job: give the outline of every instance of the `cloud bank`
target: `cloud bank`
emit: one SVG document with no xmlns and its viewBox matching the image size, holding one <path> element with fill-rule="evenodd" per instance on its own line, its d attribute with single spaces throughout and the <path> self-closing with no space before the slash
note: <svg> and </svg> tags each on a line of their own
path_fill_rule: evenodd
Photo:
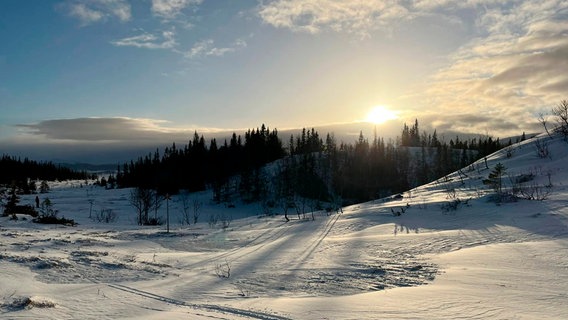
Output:
<svg viewBox="0 0 568 320">
<path fill-rule="evenodd" d="M 40 136 L 49 141 L 55 140 L 72 142 L 123 143 L 151 143 L 180 140 L 180 138 L 187 139 L 193 131 L 182 129 L 172 128 L 164 126 L 167 122 L 159 120 L 122 117 L 117 117 L 113 118 L 87 118 L 65 119 L 47 120 L 34 124 L 20 124 L 18 127 L 26 130 L 26 132 L 35 136 Z"/>
<path fill-rule="evenodd" d="M 46 120 L 31 124 L 18 124 L 19 134 L 7 140 L 0 139 L 1 150 L 13 156 L 28 157 L 32 159 L 71 162 L 83 162 L 95 164 L 123 162 L 132 160 L 159 149 L 170 146 L 174 142 L 181 146 L 187 144 L 196 131 L 207 139 L 217 138 L 220 143 L 224 137 L 230 137 L 229 131 L 213 128 L 199 128 L 195 126 L 191 129 L 186 128 L 172 127 L 168 121 L 161 120 L 123 117 L 97 118 L 93 117 L 84 118 Z"/>
</svg>

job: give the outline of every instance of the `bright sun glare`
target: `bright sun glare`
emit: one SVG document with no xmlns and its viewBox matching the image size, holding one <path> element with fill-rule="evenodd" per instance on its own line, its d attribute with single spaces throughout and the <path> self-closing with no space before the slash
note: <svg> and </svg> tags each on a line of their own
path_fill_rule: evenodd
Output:
<svg viewBox="0 0 568 320">
<path fill-rule="evenodd" d="M 376 124 L 381 124 L 387 121 L 397 119 L 398 117 L 396 113 L 390 110 L 384 106 L 376 106 L 367 114 L 366 121 L 369 122 Z"/>
</svg>

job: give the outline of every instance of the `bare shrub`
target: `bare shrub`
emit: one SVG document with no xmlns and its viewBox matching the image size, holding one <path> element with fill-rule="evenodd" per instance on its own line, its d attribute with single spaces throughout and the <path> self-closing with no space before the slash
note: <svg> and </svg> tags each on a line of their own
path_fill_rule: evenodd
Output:
<svg viewBox="0 0 568 320">
<path fill-rule="evenodd" d="M 189 198 L 186 194 L 182 194 L 184 195 L 181 195 L 182 205 L 182 214 L 179 221 L 182 226 L 185 225 L 190 225 L 192 220 L 191 217 L 190 202 Z"/>
<path fill-rule="evenodd" d="M 533 200 L 542 201 L 547 200 L 549 196 L 552 192 L 552 185 L 540 185 L 536 183 L 531 183 L 528 187 L 522 188 L 520 194 L 522 198 L 529 200 Z"/>
<path fill-rule="evenodd" d="M 553 137 L 552 136 L 548 128 L 548 123 L 546 114 L 540 113 L 538 119 L 541 124 L 545 130 L 548 136 L 551 137 Z"/>
<path fill-rule="evenodd" d="M 507 146 L 505 150 L 506 152 L 506 156 L 508 159 L 513 157 L 515 152 L 515 148 L 512 146 L 508 146 L 508 148 Z"/>
<path fill-rule="evenodd" d="M 197 223 L 199 218 L 201 214 L 201 210 L 203 203 L 196 199 L 191 200 L 187 195 L 181 195 L 182 203 L 182 215 L 180 221 L 182 225 L 186 224 L 188 225 Z"/>
<path fill-rule="evenodd" d="M 252 294 L 251 293 L 249 289 L 244 287 L 243 285 L 235 284 L 235 287 L 240 291 L 239 296 L 244 297 L 248 297 Z"/>
<path fill-rule="evenodd" d="M 37 308 L 53 308 L 57 305 L 54 302 L 44 299 L 34 297 L 30 297 L 24 296 L 26 297 L 11 297 L 10 301 L 1 305 L 3 309 L 4 308 L 13 311 L 26 309 Z"/>
<path fill-rule="evenodd" d="M 132 189 L 130 195 L 130 204 L 137 210 L 138 216 L 138 224 L 141 225 L 147 224 L 149 220 L 149 212 L 152 207 L 154 196 L 154 191 L 150 189 L 146 188 L 139 188 Z"/>
<path fill-rule="evenodd" d="M 559 104 L 552 108 L 551 114 L 555 122 L 552 125 L 552 132 L 561 134 L 564 138 L 564 139 L 568 141 L 568 100 L 562 100 Z M 546 116 L 543 114 L 539 114 L 539 121 L 543 126 L 549 137 L 553 137 L 552 136 L 548 127 L 548 122 Z"/>
<path fill-rule="evenodd" d="M 511 177 L 510 179 L 512 187 L 511 192 L 513 196 L 519 197 L 523 199 L 529 200 L 533 200 L 542 201 L 548 199 L 548 198 L 552 191 L 551 173 L 547 171 L 546 175 L 548 178 L 548 184 L 544 185 L 537 182 L 535 180 L 539 171 L 536 167 L 535 170 L 532 170 L 527 173 L 521 174 L 515 177 Z M 542 172 L 539 173 L 543 176 Z"/>
<path fill-rule="evenodd" d="M 538 157 L 543 159 L 546 158 L 550 158 L 549 142 L 547 140 L 538 138 L 535 141 L 535 143 L 536 153 Z"/>
<path fill-rule="evenodd" d="M 225 231 L 230 225 L 233 219 L 231 214 L 223 214 L 225 213 L 221 214 L 220 219 L 222 226 L 222 227 Z"/>
<path fill-rule="evenodd" d="M 562 100 L 558 105 L 552 108 L 552 114 L 555 118 L 556 122 L 556 126 L 553 130 L 563 135 L 565 139 L 568 139 L 568 100 Z"/>
<path fill-rule="evenodd" d="M 210 215 L 208 223 L 210 228 L 214 228 L 217 224 L 219 221 L 219 215 L 214 214 L 210 214 Z"/>
<path fill-rule="evenodd" d="M 220 278 L 230 278 L 231 274 L 231 265 L 226 259 L 224 262 L 215 264 L 215 274 Z"/>
<path fill-rule="evenodd" d="M 100 223 L 113 223 L 117 221 L 118 215 L 112 210 L 114 209 L 101 209 L 100 211 L 95 214 L 94 221 L 96 221 Z"/>
<path fill-rule="evenodd" d="M 192 203 L 193 212 L 193 222 L 195 225 L 198 221 L 198 219 L 201 214 L 201 210 L 203 203 L 199 201 L 196 199 L 194 199 Z"/>
</svg>

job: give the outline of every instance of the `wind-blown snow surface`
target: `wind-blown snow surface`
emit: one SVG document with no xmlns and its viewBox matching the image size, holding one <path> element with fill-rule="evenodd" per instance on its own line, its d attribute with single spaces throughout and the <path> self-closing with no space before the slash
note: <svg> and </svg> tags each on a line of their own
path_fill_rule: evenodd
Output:
<svg viewBox="0 0 568 320">
<path fill-rule="evenodd" d="M 294 219 L 286 223 L 281 215 L 260 218 L 261 207 L 238 204 L 233 208 L 211 205 L 208 192 L 190 196 L 205 201 L 199 223 L 188 227 L 178 224 L 182 204 L 179 196 L 170 202 L 172 227 L 168 235 L 164 227 L 140 227 L 135 224 L 135 213 L 128 203 L 129 190 L 107 190 L 91 187 L 79 187 L 79 182 L 54 184 L 48 196 L 63 216 L 77 220 L 80 225 L 73 227 L 39 225 L 24 220 L 0 219 L 0 318 L 31 319 L 212 319 L 405 319 L 412 318 L 443 319 L 470 318 L 513 319 L 568 319 L 568 144 L 561 139 L 550 141 L 550 158 L 538 159 L 533 141 L 525 141 L 509 151 L 503 150 L 488 158 L 489 169 L 501 161 L 507 168 L 506 186 L 515 178 L 533 175 L 533 179 L 525 184 L 543 192 L 550 181 L 553 186 L 545 201 L 521 200 L 499 204 L 489 201 L 491 191 L 480 182 L 491 172 L 481 160 L 474 167 L 406 193 L 401 201 L 380 200 L 343 208 L 343 213 L 316 212 L 314 222 Z M 90 209 L 89 199 L 93 200 L 93 213 L 112 208 L 119 217 L 117 222 L 108 224 L 95 222 L 88 218 Z M 226 230 L 208 225 L 211 214 L 234 218 Z M 441 209 L 459 198 L 461 202 L 456 211 Z M 391 212 L 403 210 L 402 216 L 393 216 Z M 28 197 L 22 203 L 32 203 L 34 198 Z M 165 215 L 165 204 L 159 214 Z"/>
</svg>

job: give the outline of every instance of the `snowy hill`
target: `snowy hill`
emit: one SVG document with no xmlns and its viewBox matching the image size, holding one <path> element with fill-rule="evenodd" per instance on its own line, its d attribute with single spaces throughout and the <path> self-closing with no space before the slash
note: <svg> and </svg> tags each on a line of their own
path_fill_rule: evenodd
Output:
<svg viewBox="0 0 568 320">
<path fill-rule="evenodd" d="M 80 223 L 74 227 L 35 224 L 29 220 L 0 218 L 0 318 L 51 319 L 349 319 L 453 319 L 457 318 L 526 319 L 568 319 L 568 144 L 562 139 L 549 140 L 543 135 L 540 141 L 548 141 L 549 158 L 538 158 L 534 139 L 524 141 L 437 181 L 404 193 L 403 199 L 383 199 L 347 207 L 337 213 L 315 212 L 315 221 L 297 219 L 285 222 L 282 216 L 264 217 L 260 206 L 239 204 L 233 209 L 210 204 L 211 193 L 190 194 L 189 199 L 203 203 L 198 224 L 180 225 L 183 208 L 182 195 L 169 202 L 171 233 L 165 233 L 165 226 L 143 227 L 136 225 L 136 213 L 129 203 L 129 190 L 107 190 L 90 186 L 81 187 L 79 182 L 53 184 L 49 197 L 60 214 Z M 516 193 L 518 197 L 507 196 L 495 202 L 495 192 L 483 183 L 498 162 L 505 166 L 503 194 Z M 93 219 L 103 210 L 111 210 L 117 217 L 116 222 L 104 223 Z M 22 203 L 33 203 L 33 196 L 22 198 Z M 531 195 L 544 201 L 520 199 Z M 164 204 L 158 214 L 163 217 L 167 212 Z"/>
</svg>

